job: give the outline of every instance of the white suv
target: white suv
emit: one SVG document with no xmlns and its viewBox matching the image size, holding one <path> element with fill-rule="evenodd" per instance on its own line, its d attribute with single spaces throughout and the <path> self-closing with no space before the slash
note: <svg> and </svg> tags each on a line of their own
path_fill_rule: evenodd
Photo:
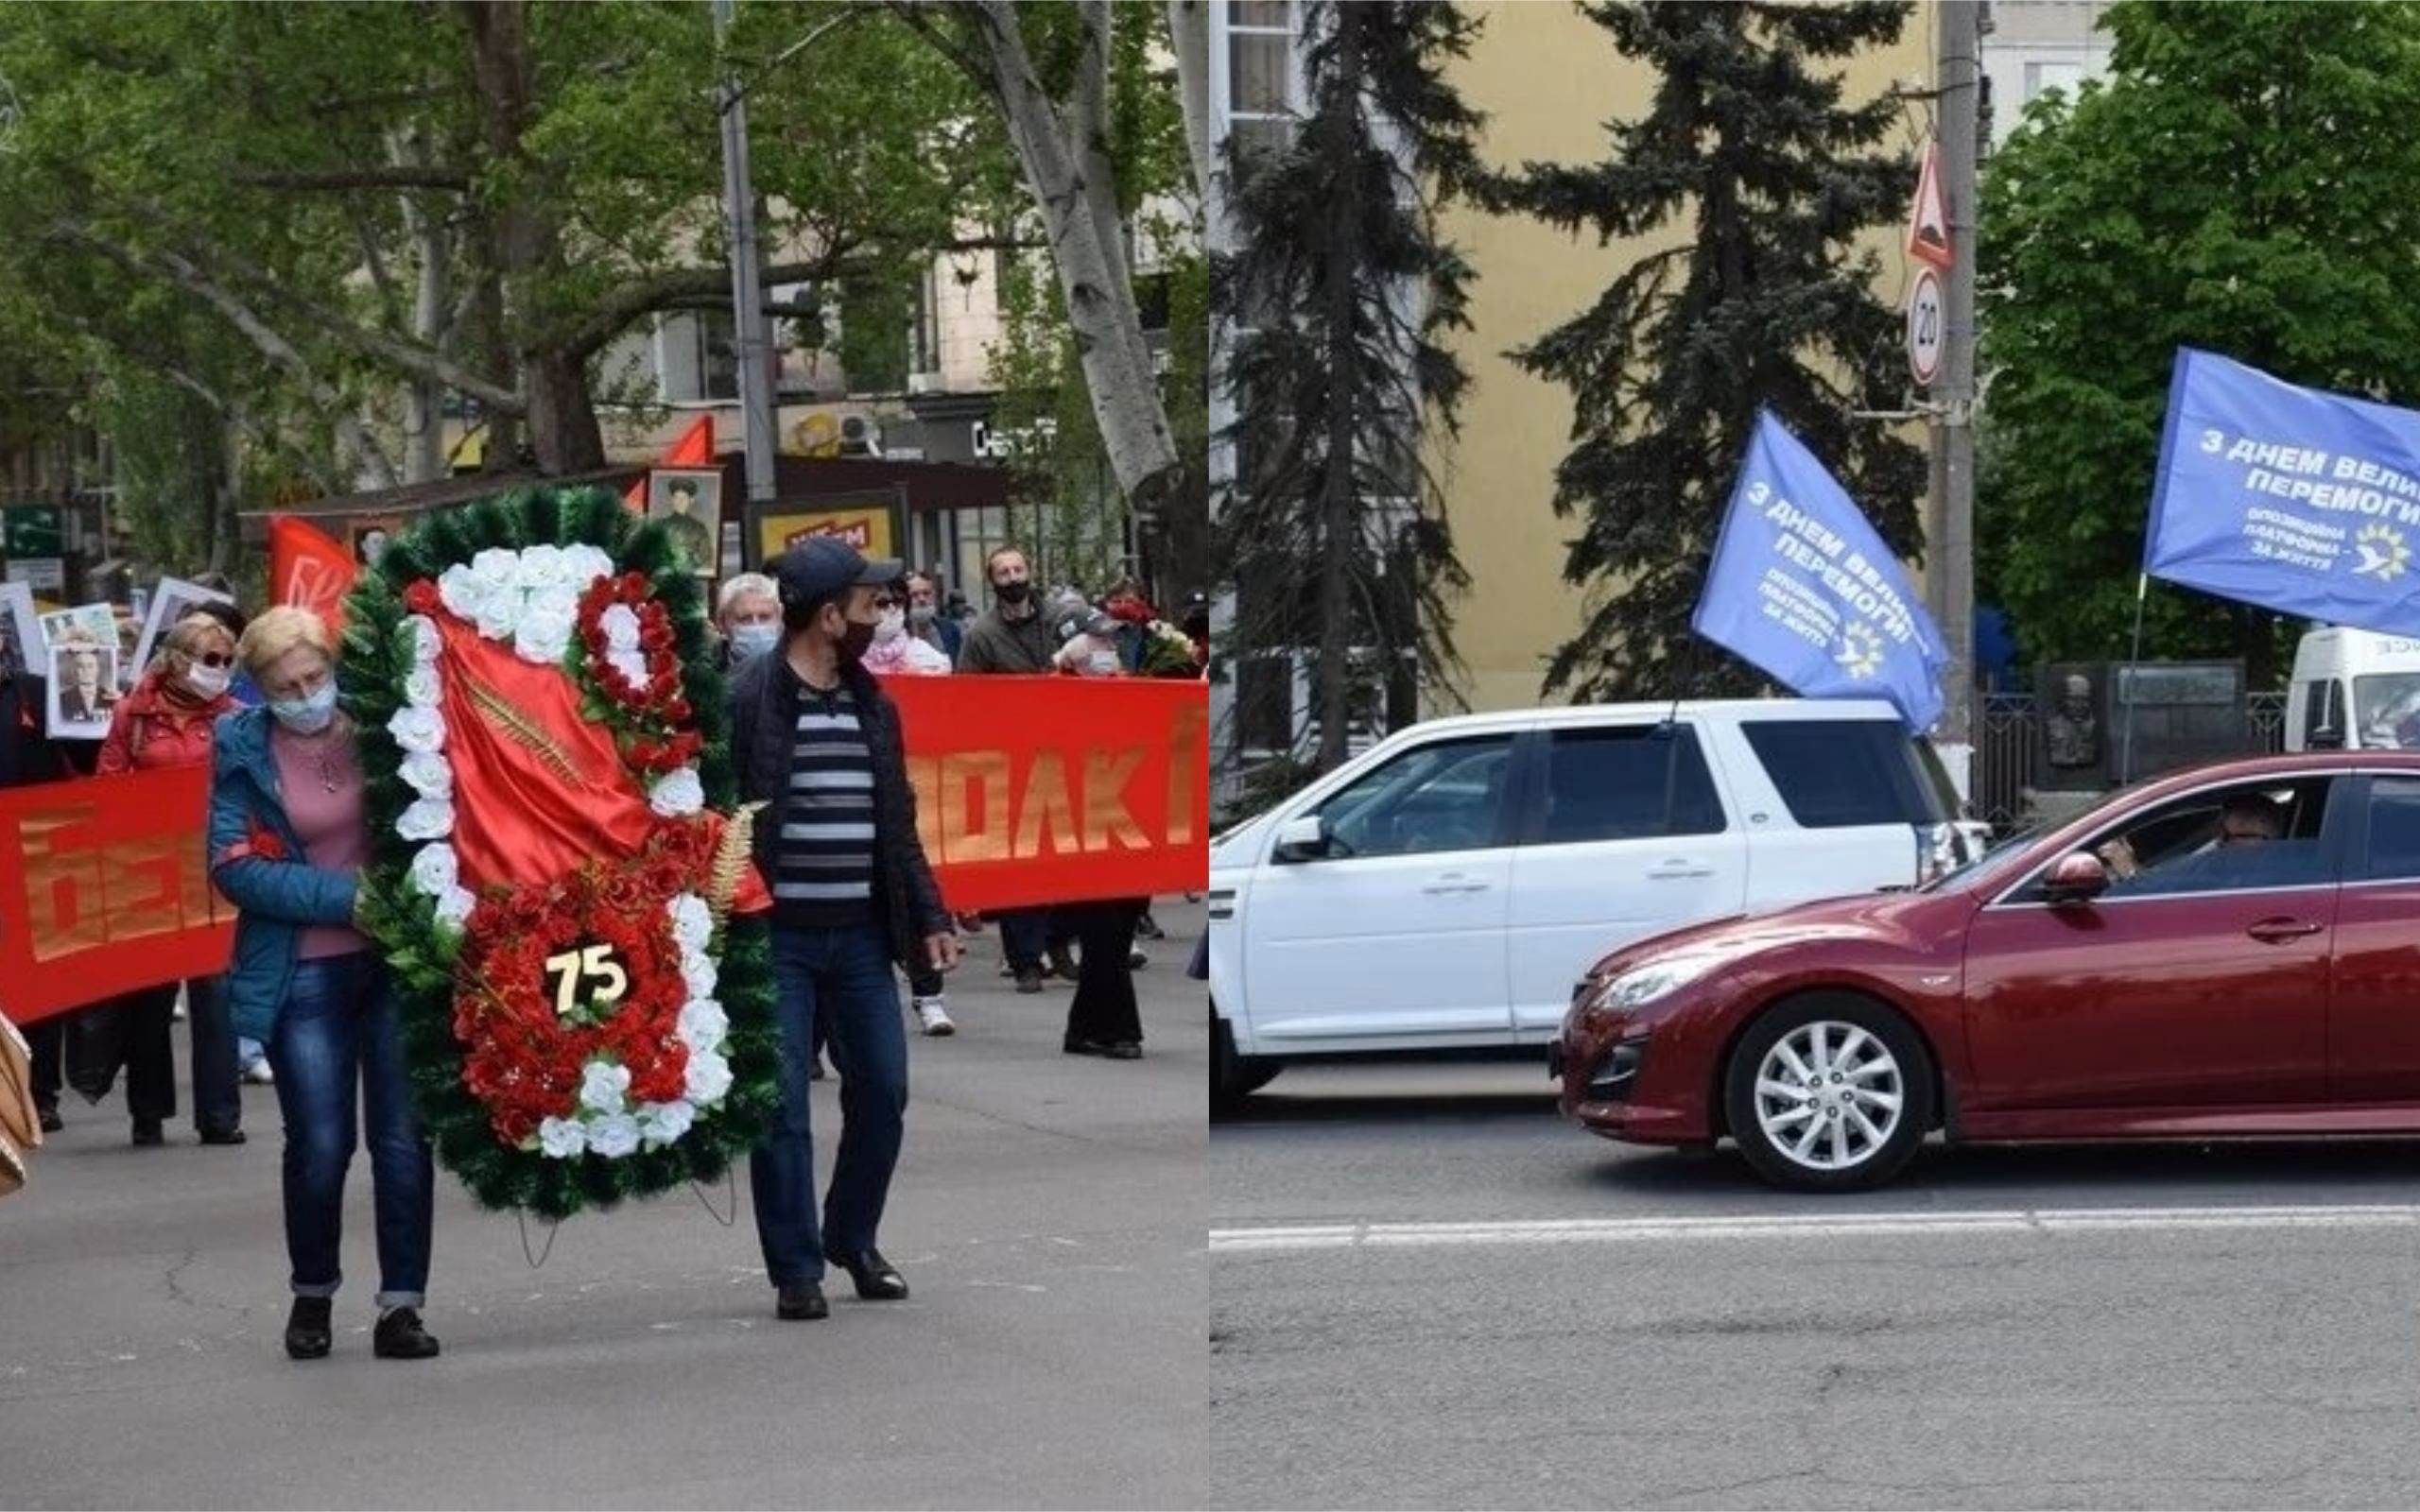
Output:
<svg viewBox="0 0 2420 1512">
<path fill-rule="evenodd" d="M 1882 702 L 1780 700 L 1582 706 L 1443 718 L 1408 729 L 1212 844 L 1206 958 L 1211 990 L 1213 1105 L 1231 1103 L 1271 1078 L 1287 1057 L 1547 1044 L 1558 1031 L 1576 979 L 1605 953 L 1668 930 L 1828 896 L 1915 885 L 1979 848 L 1981 827 L 1964 823 L 1939 758 Z"/>
</svg>

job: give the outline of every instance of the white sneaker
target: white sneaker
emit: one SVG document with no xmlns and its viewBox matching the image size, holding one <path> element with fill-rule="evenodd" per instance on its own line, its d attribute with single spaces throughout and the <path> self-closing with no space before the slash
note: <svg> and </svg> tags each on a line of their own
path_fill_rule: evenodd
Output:
<svg viewBox="0 0 2420 1512">
<path fill-rule="evenodd" d="M 1150 955 L 1139 948 L 1132 948 L 1129 954 L 1129 970 L 1141 970 L 1149 965 Z"/>
<path fill-rule="evenodd" d="M 955 1024 L 946 1012 L 945 999 L 940 996 L 914 999 L 914 1008 L 922 1026 L 923 1033 L 928 1037 L 947 1037 L 955 1034 Z"/>
<path fill-rule="evenodd" d="M 245 1081 L 253 1085 L 269 1085 L 274 1083 L 273 1072 L 269 1062 L 265 1058 L 252 1063 L 244 1069 L 243 1077 Z"/>
</svg>

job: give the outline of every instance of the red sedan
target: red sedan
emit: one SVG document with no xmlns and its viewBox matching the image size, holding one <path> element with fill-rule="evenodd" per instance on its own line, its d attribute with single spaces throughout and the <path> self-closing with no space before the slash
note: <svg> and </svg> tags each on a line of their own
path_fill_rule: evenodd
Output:
<svg viewBox="0 0 2420 1512">
<path fill-rule="evenodd" d="M 1822 1192 L 1870 1188 L 1898 1173 L 1933 1128 L 1956 1142 L 2420 1133 L 2420 754 L 2360 751 L 2273 757 L 2204 767 L 2135 787 L 2059 829 L 2019 835 L 1926 889 L 1837 900 L 1662 936 L 1603 959 L 1580 985 L 1549 1057 L 1565 1112 L 1600 1136 L 1648 1144 L 1703 1144 L 1730 1137 L 1758 1174 L 1781 1186 Z"/>
</svg>

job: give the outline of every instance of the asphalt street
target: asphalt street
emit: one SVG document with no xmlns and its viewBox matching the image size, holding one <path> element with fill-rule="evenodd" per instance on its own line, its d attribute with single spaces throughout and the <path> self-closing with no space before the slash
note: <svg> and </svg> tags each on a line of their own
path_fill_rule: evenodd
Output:
<svg viewBox="0 0 2420 1512">
<path fill-rule="evenodd" d="M 1065 1057 L 1059 1047 L 1068 988 L 1015 997 L 996 974 L 996 933 L 972 940 L 952 993 L 958 1037 L 913 1043 L 908 1138 L 882 1240 L 914 1297 L 899 1304 L 856 1301 L 842 1275 L 823 1323 L 778 1323 L 763 1277 L 743 1177 L 693 1194 L 579 1218 L 534 1270 L 513 1217 L 480 1214 L 441 1171 L 429 1325 L 445 1346 L 429 1364 L 375 1361 L 369 1350 L 374 1284 L 366 1158 L 352 1170 L 345 1288 L 335 1356 L 295 1365 L 281 1353 L 286 1270 L 280 1228 L 278 1122 L 272 1090 L 246 1090 L 251 1143 L 135 1150 L 113 1095 L 96 1108 L 69 1096 L 68 1129 L 40 1151 L 26 1192 L 0 1203 L 0 1504 L 20 1507 L 832 1507 L 1200 1505 L 1207 1494 L 1204 1321 L 1204 1039 L 1199 987 L 1182 978 L 1200 908 L 1165 902 L 1143 991 L 1147 1058 L 1131 1064 Z M 815 1119 L 827 1170 L 834 1083 L 819 1083 Z"/>
<path fill-rule="evenodd" d="M 1586 1136 L 1555 1117 L 1541 1065 L 1352 1065 L 1290 1069 L 1211 1136 L 1212 1479 L 1220 1506 L 2103 1507 L 2413 1506 L 2420 1488 L 2420 1144 L 1929 1149 L 1897 1185 L 1851 1198 L 1791 1197 L 1759 1186 L 1736 1159 L 1636 1150 Z"/>
</svg>

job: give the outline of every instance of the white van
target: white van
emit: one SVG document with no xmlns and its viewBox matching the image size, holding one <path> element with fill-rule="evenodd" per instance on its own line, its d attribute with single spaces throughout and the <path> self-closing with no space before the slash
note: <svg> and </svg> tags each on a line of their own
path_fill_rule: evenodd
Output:
<svg viewBox="0 0 2420 1512">
<path fill-rule="evenodd" d="M 1958 799 L 1935 753 L 1881 701 L 1772 700 L 1581 706 L 1442 718 L 1409 728 L 1212 844 L 1206 957 L 1211 992 L 1213 1103 L 1228 1103 L 1268 1081 L 1288 1057 L 1546 1044 L 1555 1036 L 1582 971 L 1608 952 L 1667 930 L 1819 898 L 1918 885 L 1979 850 L 1983 827 L 1960 822 Z"/>
<path fill-rule="evenodd" d="M 2420 639 L 2342 627 L 2325 627 L 2304 634 L 2297 647 L 2289 698 L 2285 748 L 2290 751 L 2322 748 L 2420 748 Z"/>
</svg>

